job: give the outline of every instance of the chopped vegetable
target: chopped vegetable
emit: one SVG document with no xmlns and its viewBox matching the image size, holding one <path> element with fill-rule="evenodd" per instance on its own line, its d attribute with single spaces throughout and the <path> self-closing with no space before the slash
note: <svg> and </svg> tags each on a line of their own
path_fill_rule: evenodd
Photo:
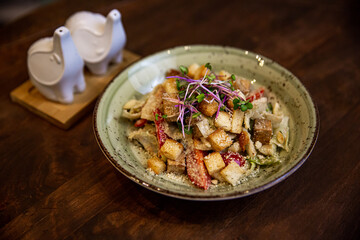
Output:
<svg viewBox="0 0 360 240">
<path fill-rule="evenodd" d="M 145 125 L 147 122 L 147 120 L 145 119 L 138 119 L 134 124 L 134 126 L 139 128 L 145 126 Z"/>
<path fill-rule="evenodd" d="M 206 169 L 204 162 L 204 155 L 203 151 L 195 149 L 186 155 L 186 162 L 187 174 L 191 182 L 195 185 L 206 190 L 207 188 L 208 190 L 210 183 L 211 185 L 211 178 L 209 174 Z"/>
</svg>

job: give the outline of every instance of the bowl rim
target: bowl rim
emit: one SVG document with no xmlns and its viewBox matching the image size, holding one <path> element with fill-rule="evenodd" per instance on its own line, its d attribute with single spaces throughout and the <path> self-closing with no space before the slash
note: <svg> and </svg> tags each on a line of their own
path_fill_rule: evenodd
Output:
<svg viewBox="0 0 360 240">
<path fill-rule="evenodd" d="M 314 107 L 315 115 L 315 130 L 310 144 L 306 152 L 300 160 L 291 168 L 283 174 L 275 179 L 263 185 L 253 188 L 249 190 L 232 192 L 232 193 L 223 194 L 216 196 L 196 196 L 184 193 L 173 192 L 142 180 L 133 174 L 124 169 L 113 157 L 106 148 L 101 139 L 97 125 L 97 115 L 100 103 L 102 101 L 103 97 L 107 90 L 120 74 L 136 65 L 137 63 L 172 50 L 188 47 L 195 48 L 199 47 L 212 48 L 221 48 L 239 51 L 246 51 L 251 54 L 256 55 L 261 55 L 250 51 L 230 46 L 222 45 L 215 45 L 197 44 L 195 45 L 183 45 L 165 49 L 146 56 L 137 60 L 116 74 L 104 89 L 98 98 L 95 105 L 92 117 L 93 130 L 97 144 L 109 162 L 120 172 L 126 177 L 136 183 L 152 191 L 163 195 L 180 199 L 196 201 L 216 201 L 227 200 L 246 197 L 265 190 L 281 182 L 294 173 L 298 169 L 299 169 L 308 158 L 312 152 L 317 141 L 320 129 L 320 118 L 318 108 L 309 91 L 295 75 L 287 69 L 273 60 L 262 55 L 261 56 L 266 60 L 270 61 L 292 75 L 295 76 L 308 95 Z"/>
</svg>

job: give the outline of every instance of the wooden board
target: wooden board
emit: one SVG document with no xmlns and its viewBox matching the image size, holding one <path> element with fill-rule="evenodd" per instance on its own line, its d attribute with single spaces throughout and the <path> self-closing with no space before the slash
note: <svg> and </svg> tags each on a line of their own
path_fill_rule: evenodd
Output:
<svg viewBox="0 0 360 240">
<path fill-rule="evenodd" d="M 25 82 L 10 93 L 12 101 L 18 103 L 43 118 L 61 128 L 66 129 L 70 127 L 86 113 L 92 108 L 92 104 L 110 81 L 122 70 L 126 67 L 140 58 L 140 56 L 129 51 L 124 50 L 124 60 L 119 64 L 109 66 L 108 72 L 104 75 L 94 75 L 85 69 L 86 90 L 82 93 L 74 95 L 74 103 L 66 105 L 54 102 L 47 99 L 35 88 L 29 80 Z"/>
</svg>

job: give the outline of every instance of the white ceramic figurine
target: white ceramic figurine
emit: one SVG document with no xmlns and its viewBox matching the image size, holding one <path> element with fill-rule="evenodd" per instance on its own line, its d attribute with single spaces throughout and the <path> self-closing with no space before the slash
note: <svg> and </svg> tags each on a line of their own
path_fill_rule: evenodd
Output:
<svg viewBox="0 0 360 240">
<path fill-rule="evenodd" d="M 27 63 L 30 79 L 34 86 L 47 98 L 54 101 L 68 104 L 73 102 L 74 92 L 80 92 L 84 91 L 86 86 L 83 73 L 84 62 L 79 54 L 71 37 L 70 32 L 66 27 L 60 27 L 55 30 L 53 37 L 40 39 L 31 45 L 28 51 Z"/>
<path fill-rule="evenodd" d="M 110 62 L 118 63 L 122 61 L 122 51 L 126 42 L 126 35 L 121 20 L 121 13 L 115 9 L 108 14 L 106 18 L 102 15 L 84 11 L 76 13 L 67 20 L 65 26 L 70 30 L 72 37 L 79 52 L 89 70 L 93 73 L 98 75 L 105 74 L 108 68 Z"/>
</svg>

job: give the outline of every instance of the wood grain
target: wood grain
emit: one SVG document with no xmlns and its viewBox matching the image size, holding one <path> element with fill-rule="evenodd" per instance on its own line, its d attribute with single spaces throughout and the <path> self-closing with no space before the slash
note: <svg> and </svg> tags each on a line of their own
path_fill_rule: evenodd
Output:
<svg viewBox="0 0 360 240">
<path fill-rule="evenodd" d="M 60 0 L 44 6 L 10 24 L 0 27 L 0 79 L 1 83 L 0 96 L 0 239 L 347 239 L 357 239 L 360 234 L 360 168 L 358 143 L 360 139 L 360 73 L 359 2 L 354 0 L 314 1 L 301 0 L 187 1 L 143 0 L 107 1 Z M 267 190 L 245 198 L 218 202 L 194 202 L 175 199 L 156 194 L 135 184 L 115 170 L 102 154 L 93 136 L 91 114 L 87 114 L 75 125 L 67 131 L 58 128 L 10 101 L 9 93 L 27 79 L 26 52 L 30 45 L 39 38 L 51 35 L 74 11 L 89 10 L 106 14 L 113 8 L 120 9 L 128 39 L 126 48 L 130 51 L 145 56 L 170 47 L 191 44 L 208 44 L 227 45 L 253 51 L 275 60 L 299 77 L 311 94 L 319 109 L 321 124 L 319 139 L 312 154 L 302 167 L 283 182 Z"/>
</svg>

